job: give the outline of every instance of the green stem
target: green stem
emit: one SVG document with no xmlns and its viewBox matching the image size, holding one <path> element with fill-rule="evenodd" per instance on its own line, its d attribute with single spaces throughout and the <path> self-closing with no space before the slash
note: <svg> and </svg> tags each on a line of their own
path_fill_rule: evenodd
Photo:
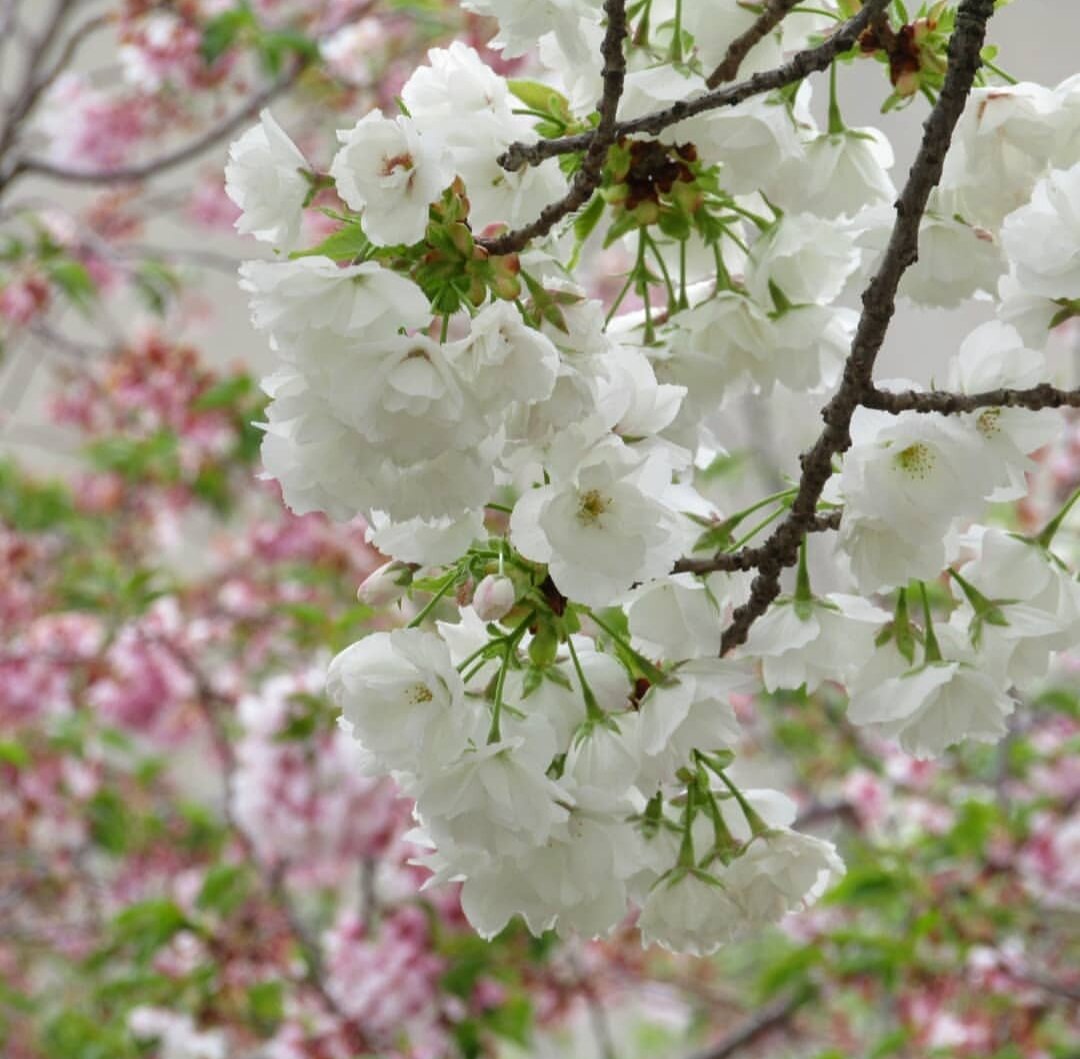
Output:
<svg viewBox="0 0 1080 1059">
<path fill-rule="evenodd" d="M 795 596 L 795 600 L 801 602 L 809 602 L 813 600 L 808 570 L 807 555 L 807 539 L 805 535 L 800 543 Z"/>
<path fill-rule="evenodd" d="M 786 507 L 780 507 L 756 525 L 737 541 L 728 549 L 731 553 L 737 551 L 752 540 L 755 536 L 768 526 L 779 518 L 787 509 Z"/>
<path fill-rule="evenodd" d="M 683 239 L 680 243 L 679 256 L 679 292 L 677 304 L 678 309 L 683 310 L 689 307 L 687 292 L 687 240 Z"/>
<path fill-rule="evenodd" d="M 995 64 L 983 58 L 982 62 L 985 67 L 1007 83 L 1011 85 L 1015 85 L 1020 83 L 1018 80 L 999 67 Z"/>
<path fill-rule="evenodd" d="M 455 567 L 446 577 L 429 601 L 415 617 L 408 623 L 407 628 L 414 628 L 420 625 L 440 601 L 450 590 L 457 578 L 457 571 Z"/>
<path fill-rule="evenodd" d="M 448 313 L 443 315 L 442 320 L 440 334 L 440 343 L 445 343 L 448 335 L 450 319 L 450 314 Z"/>
<path fill-rule="evenodd" d="M 645 229 L 639 229 L 639 243 L 637 259 L 635 263 L 635 271 L 642 299 L 645 319 L 644 344 L 651 345 L 655 339 L 649 295 L 648 270 L 645 261 L 645 254 L 648 237 Z"/>
<path fill-rule="evenodd" d="M 682 62 L 683 58 L 682 43 L 682 0 L 675 0 L 674 22 L 673 35 L 670 51 L 670 62 Z"/>
<path fill-rule="evenodd" d="M 588 721 L 598 721 L 604 719 L 605 715 L 598 702 L 585 676 L 572 640 L 572 636 L 568 636 L 566 641 L 572 661 L 582 689 L 583 698 L 585 703 Z"/>
<path fill-rule="evenodd" d="M 505 643 L 502 661 L 496 683 L 491 725 L 489 729 L 487 740 L 488 744 L 500 741 L 501 731 L 500 727 L 503 702 L 503 692 L 506 675 L 510 666 L 511 659 L 516 657 L 517 647 L 526 630 L 535 617 L 535 612 L 530 612 L 512 631 L 502 638 Z"/>
<path fill-rule="evenodd" d="M 1043 548 L 1049 550 L 1054 537 L 1074 505 L 1080 497 L 1080 488 L 1078 488 L 1068 499 L 1058 513 L 1044 528 L 1034 540 Z"/>
<path fill-rule="evenodd" d="M 926 664 L 938 662 L 942 660 L 941 650 L 934 630 L 932 616 L 925 582 L 919 581 L 925 626 L 925 634 L 924 647 Z"/>
<path fill-rule="evenodd" d="M 605 319 L 605 325 L 610 324 L 618 309 L 621 305 L 632 286 L 636 277 L 633 268 L 628 275 L 626 281 L 617 296 Z"/>
<path fill-rule="evenodd" d="M 754 836 L 770 830 L 768 825 L 752 807 L 741 792 L 727 776 L 725 771 L 714 769 L 721 780 L 728 789 L 745 815 L 748 824 Z"/>
<path fill-rule="evenodd" d="M 834 60 L 830 67 L 828 119 L 828 131 L 830 135 L 842 134 L 847 129 L 841 115 L 838 101 L 837 84 L 837 64 Z"/>
<path fill-rule="evenodd" d="M 695 803 L 696 783 L 690 783 L 687 788 L 687 797 L 684 815 L 682 839 L 677 862 L 680 867 L 692 868 L 696 866 L 693 847 L 692 828 L 696 808 Z"/>
<path fill-rule="evenodd" d="M 675 291 L 668 268 L 657 243 L 651 236 L 646 236 L 650 247 L 661 271 L 665 283 L 667 294 L 667 311 L 669 318 L 675 311 L 676 296 Z"/>
<path fill-rule="evenodd" d="M 662 683 L 667 678 L 663 671 L 633 648 L 628 641 L 616 632 L 591 609 L 583 608 L 588 617 L 617 644 L 633 658 L 635 662 L 652 684 Z"/>
</svg>

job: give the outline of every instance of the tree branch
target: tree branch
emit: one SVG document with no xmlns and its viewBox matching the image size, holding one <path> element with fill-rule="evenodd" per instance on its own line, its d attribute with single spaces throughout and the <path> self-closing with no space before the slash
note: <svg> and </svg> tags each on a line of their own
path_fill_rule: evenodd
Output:
<svg viewBox="0 0 1080 1059">
<path fill-rule="evenodd" d="M 603 64 L 603 92 L 599 107 L 600 120 L 594 131 L 590 133 L 585 156 L 565 196 L 544 208 L 536 220 L 525 226 L 492 239 L 477 239 L 478 243 L 491 254 L 506 255 L 521 250 L 535 237 L 544 235 L 560 220 L 585 204 L 600 184 L 608 151 L 615 139 L 616 116 L 624 85 L 626 68 L 624 45 L 627 30 L 625 0 L 605 0 L 604 9 L 608 21 L 602 46 Z"/>
<path fill-rule="evenodd" d="M 756 547 L 746 547 L 734 552 L 719 552 L 711 557 L 702 559 L 682 558 L 673 565 L 672 573 L 692 573 L 700 575 L 718 571 L 735 572 L 755 569 L 767 556 L 767 545 Z M 822 532 L 838 529 L 841 521 L 842 511 L 838 509 L 816 516 L 806 524 L 806 532 Z"/>
<path fill-rule="evenodd" d="M 728 1059 L 744 1048 L 755 1043 L 767 1033 L 782 1026 L 790 1020 L 798 1009 L 808 998 L 805 993 L 795 993 L 788 995 L 783 995 L 767 1004 L 715 1044 L 694 1054 L 690 1059 Z"/>
<path fill-rule="evenodd" d="M 1063 390 L 1046 383 L 1027 389 L 1002 388 L 974 394 L 965 394 L 943 391 L 915 391 L 889 392 L 874 388 L 865 394 L 861 402 L 866 407 L 896 414 L 906 411 L 933 412 L 949 415 L 975 411 L 981 408 L 1000 407 L 1017 407 L 1033 410 L 1067 407 L 1080 408 L 1080 388 Z"/>
<path fill-rule="evenodd" d="M 11 171 L 2 182 L 9 183 L 21 174 L 34 173 L 71 183 L 101 185 L 138 182 L 195 159 L 235 132 L 255 114 L 295 82 L 305 67 L 304 63 L 297 63 L 289 72 L 250 98 L 242 108 L 185 145 L 143 162 L 108 170 L 77 169 L 51 162 L 46 159 L 28 157 L 17 160 Z"/>
<path fill-rule="evenodd" d="M 949 46 L 947 74 L 940 95 L 924 125 L 923 138 L 905 186 L 895 205 L 897 216 L 884 257 L 862 297 L 863 309 L 838 391 L 821 412 L 826 425 L 814 446 L 801 456 L 802 474 L 798 492 L 789 512 L 761 548 L 762 556 L 747 602 L 736 609 L 721 642 L 721 655 L 744 642 L 754 621 L 764 613 L 780 591 L 781 572 L 796 562 L 800 543 L 817 512 L 817 503 L 832 472 L 832 459 L 850 446 L 849 426 L 856 409 L 874 389 L 872 379 L 873 366 L 894 314 L 897 290 L 905 270 L 917 260 L 919 228 L 930 193 L 940 179 L 945 156 L 979 68 L 987 23 L 994 12 L 994 0 L 962 0 Z M 870 12 L 870 3 L 860 13 Z"/>
<path fill-rule="evenodd" d="M 890 0 L 869 0 L 852 19 L 844 23 L 822 45 L 797 53 L 787 62 L 770 71 L 758 73 L 737 84 L 706 93 L 693 99 L 679 101 L 667 108 L 627 121 L 615 123 L 614 139 L 635 133 L 659 134 L 664 129 L 692 116 L 725 106 L 733 106 L 749 98 L 786 86 L 802 79 L 811 73 L 826 69 L 836 57 L 855 45 L 860 35 L 874 17 L 883 11 Z M 595 134 L 591 131 L 566 137 L 542 140 L 534 144 L 514 143 L 498 158 L 499 164 L 508 171 L 516 171 L 526 164 L 536 165 L 550 157 L 587 150 Z"/>
<path fill-rule="evenodd" d="M 731 42 L 723 59 L 705 81 L 708 89 L 714 89 L 721 84 L 734 80 L 743 61 L 749 52 L 780 23 L 800 0 L 766 0 L 761 13 L 755 22 L 745 31 Z"/>
</svg>

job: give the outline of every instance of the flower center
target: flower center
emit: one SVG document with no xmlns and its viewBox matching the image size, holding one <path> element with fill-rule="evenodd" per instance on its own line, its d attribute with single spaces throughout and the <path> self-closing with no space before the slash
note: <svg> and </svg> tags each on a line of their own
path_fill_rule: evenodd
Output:
<svg viewBox="0 0 1080 1059">
<path fill-rule="evenodd" d="M 425 684 L 418 683 L 411 686 L 406 693 L 406 699 L 409 704 L 414 705 L 420 705 L 432 701 L 433 695 L 431 691 Z"/>
<path fill-rule="evenodd" d="M 611 500 L 601 494 L 599 490 L 592 489 L 580 495 L 577 516 L 579 522 L 583 525 L 594 525 L 599 522 L 600 518 L 611 506 Z"/>
<path fill-rule="evenodd" d="M 976 420 L 976 425 L 979 432 L 986 438 L 991 437 L 1000 432 L 1000 422 L 1001 408 L 990 408 L 981 413 Z"/>
<path fill-rule="evenodd" d="M 935 463 L 935 456 L 933 450 L 922 442 L 917 442 L 910 445 L 898 453 L 894 458 L 895 465 L 911 478 L 925 479 L 933 470 Z"/>
<path fill-rule="evenodd" d="M 400 154 L 384 158 L 381 173 L 382 176 L 391 176 L 395 170 L 400 168 L 408 170 L 412 169 L 414 165 L 413 159 L 409 153 L 405 152 Z"/>
</svg>

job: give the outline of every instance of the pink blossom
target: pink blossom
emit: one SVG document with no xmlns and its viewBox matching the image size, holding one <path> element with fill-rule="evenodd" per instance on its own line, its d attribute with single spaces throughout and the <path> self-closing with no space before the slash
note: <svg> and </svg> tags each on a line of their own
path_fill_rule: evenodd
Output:
<svg viewBox="0 0 1080 1059">
<path fill-rule="evenodd" d="M 10 280 L 0 290 L 0 315 L 8 322 L 16 326 L 25 326 L 47 307 L 50 299 L 50 288 L 41 276 L 31 275 L 23 278 Z"/>
</svg>

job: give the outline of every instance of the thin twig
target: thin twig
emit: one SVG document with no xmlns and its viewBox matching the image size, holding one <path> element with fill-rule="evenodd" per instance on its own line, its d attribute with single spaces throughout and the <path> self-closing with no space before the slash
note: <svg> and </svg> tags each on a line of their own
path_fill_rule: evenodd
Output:
<svg viewBox="0 0 1080 1059">
<path fill-rule="evenodd" d="M 782 996 L 770 1002 L 713 1045 L 694 1054 L 690 1059 L 728 1059 L 744 1048 L 755 1043 L 764 1035 L 783 1026 L 790 1020 L 801 1005 L 809 998 L 804 994 L 797 993 Z"/>
<path fill-rule="evenodd" d="M 750 27 L 730 43 L 724 57 L 706 80 L 706 84 L 709 89 L 714 89 L 720 85 L 734 80 L 744 59 L 750 51 L 780 23 L 800 0 L 766 0 L 760 15 Z"/>
<path fill-rule="evenodd" d="M 788 514 L 767 539 L 748 600 L 736 610 L 722 638 L 721 655 L 744 642 L 754 621 L 764 613 L 779 593 L 781 572 L 796 562 L 800 544 L 814 517 L 822 491 L 833 472 L 832 460 L 850 446 L 849 426 L 856 409 L 874 389 L 872 378 L 874 364 L 895 311 L 897 288 L 906 269 L 917 260 L 919 228 L 930 193 L 940 179 L 946 153 L 981 63 L 980 53 L 985 37 L 986 26 L 994 10 L 994 0 L 962 0 L 949 46 L 947 74 L 940 95 L 924 125 L 923 138 L 905 186 L 896 203 L 897 217 L 883 259 L 862 297 L 863 309 L 838 391 L 821 412 L 826 425 L 814 446 L 801 456 L 802 474 L 797 495 Z"/>
<path fill-rule="evenodd" d="M 1063 390 L 1048 384 L 1041 384 L 1031 388 L 1023 389 L 1002 388 L 974 394 L 965 394 L 943 391 L 913 391 L 891 392 L 873 388 L 861 399 L 864 406 L 895 414 L 906 411 L 935 412 L 948 415 L 972 412 L 981 408 L 1004 407 L 1017 407 L 1033 410 L 1067 407 L 1080 407 L 1080 388 Z"/>
<path fill-rule="evenodd" d="M 691 573 L 700 575 L 718 571 L 735 572 L 755 569 L 768 553 L 766 545 L 755 547 L 745 547 L 733 552 L 719 552 L 708 558 L 697 559 L 683 558 L 677 561 L 672 568 L 672 573 Z M 842 511 L 837 509 L 816 516 L 808 522 L 805 528 L 805 532 L 824 532 L 838 529 L 841 521 Z"/>
<path fill-rule="evenodd" d="M 237 111 L 193 140 L 176 149 L 143 162 L 112 169 L 101 170 L 73 168 L 41 158 L 28 157 L 17 160 L 6 179 L 0 178 L 1 184 L 9 183 L 18 176 L 33 173 L 71 183 L 102 185 L 139 182 L 195 159 L 234 133 L 256 113 L 293 84 L 306 66 L 298 62 L 288 73 L 254 95 Z"/>
<path fill-rule="evenodd" d="M 787 86 L 829 66 L 836 57 L 852 48 L 872 18 L 886 7 L 890 0 L 869 0 L 852 19 L 844 23 L 822 44 L 795 54 L 789 61 L 772 70 L 755 74 L 741 82 L 705 93 L 693 99 L 679 101 L 666 108 L 614 125 L 614 139 L 636 133 L 658 134 L 668 127 L 693 116 L 726 106 L 733 106 L 755 96 Z M 500 166 L 509 171 L 515 171 L 527 164 L 536 165 L 548 158 L 586 150 L 593 140 L 594 131 L 564 137 L 541 140 L 534 144 L 514 143 L 498 159 Z"/>
<path fill-rule="evenodd" d="M 602 74 L 603 90 L 599 108 L 600 120 L 594 131 L 590 133 L 585 156 L 564 197 L 544 208 L 535 221 L 521 228 L 491 239 L 478 239 L 478 243 L 491 254 L 502 255 L 514 253 L 522 249 L 535 237 L 544 235 L 560 220 L 585 204 L 600 184 L 608 151 L 614 141 L 618 106 L 624 87 L 626 67 L 624 44 L 627 31 L 625 7 L 625 0 L 605 0 L 604 9 L 608 21 L 602 45 L 603 67 Z"/>
</svg>

